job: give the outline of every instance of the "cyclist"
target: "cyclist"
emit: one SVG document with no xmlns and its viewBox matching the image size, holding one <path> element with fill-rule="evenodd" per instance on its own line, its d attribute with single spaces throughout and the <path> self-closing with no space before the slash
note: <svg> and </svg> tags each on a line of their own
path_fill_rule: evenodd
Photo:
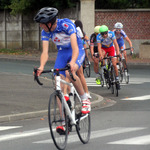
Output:
<svg viewBox="0 0 150 150">
<path fill-rule="evenodd" d="M 90 42 L 88 37 L 84 31 L 83 30 L 83 25 L 81 21 L 79 20 L 75 20 L 75 22 L 74 22 L 76 26 L 76 27 L 80 27 L 81 30 L 83 35 L 81 38 L 82 38 L 83 46 L 85 48 L 87 48 L 87 45 L 90 46 Z M 89 50 L 85 49 L 85 53 L 88 58 L 88 51 Z"/>
<path fill-rule="evenodd" d="M 131 50 L 132 54 L 133 53 L 133 49 L 131 40 L 129 38 L 123 30 L 123 24 L 121 22 L 117 22 L 114 26 L 115 29 L 113 31 L 115 34 L 117 41 L 118 44 L 121 51 L 124 50 L 123 52 L 126 62 L 127 62 L 127 55 L 125 50 L 124 49 L 126 48 L 124 41 L 124 39 L 129 43 Z"/>
<path fill-rule="evenodd" d="M 82 66 L 78 69 L 77 74 L 79 77 L 82 83 L 82 85 L 84 89 L 84 91 L 85 91 L 88 98 L 91 99 L 90 93 L 89 93 L 85 78 L 83 72 L 83 67 Z M 86 40 L 86 36 L 84 32 L 83 31 L 83 26 L 81 21 L 79 20 L 75 20 L 74 25 L 75 23 L 78 32 L 76 33 L 82 32 L 79 34 L 82 40 L 83 41 L 84 41 L 85 38 Z M 86 48 L 86 44 L 83 42 L 83 47 Z M 85 54 L 87 51 L 86 49 Z"/>
<path fill-rule="evenodd" d="M 77 70 L 77 74 L 80 79 L 84 90 L 89 100 L 90 99 L 91 99 L 90 93 L 89 93 L 85 78 L 83 72 L 83 68 L 81 64 L 81 67 Z M 77 21 L 72 20 L 72 22 L 76 25 L 77 33 L 80 37 L 82 40 L 83 36 L 83 29 L 82 22 L 79 20 L 75 20 Z M 69 95 L 68 94 L 70 91 L 69 86 L 66 86 L 64 90 L 64 95 L 66 100 L 69 100 Z M 68 79 L 66 80 L 69 82 L 70 82 Z"/>
<path fill-rule="evenodd" d="M 42 28 L 41 36 L 43 47 L 43 48 L 40 61 L 40 66 L 38 69 L 37 75 L 39 76 L 41 74 L 48 59 L 49 39 L 53 39 L 52 40 L 57 46 L 58 52 L 54 67 L 55 68 L 63 68 L 69 63 L 71 67 L 71 70 L 76 81 L 73 81 L 71 77 L 70 76 L 68 71 L 61 71 L 60 73 L 62 78 L 63 78 L 67 77 L 73 84 L 77 90 L 82 100 L 82 110 L 81 110 L 83 114 L 89 113 L 90 109 L 90 102 L 89 102 L 85 92 L 84 91 L 80 80 L 76 74 L 76 72 L 81 65 L 84 59 L 85 55 L 84 49 L 80 37 L 77 36 L 76 32 L 76 28 L 72 21 L 66 18 L 64 19 L 57 19 L 58 11 L 56 8 L 50 7 L 45 7 L 41 9 L 40 9 L 34 18 L 36 22 L 40 23 L 40 27 Z"/>
<path fill-rule="evenodd" d="M 98 52 L 97 41 L 97 39 L 96 38 L 99 33 L 100 26 L 95 26 L 94 31 L 94 32 L 95 33 L 91 34 L 90 39 L 90 47 L 91 57 L 94 63 L 94 71 L 96 74 L 96 82 L 97 84 L 101 84 L 101 82 L 99 76 L 99 71 L 98 67 L 99 63 L 99 58 L 98 58 L 95 56 Z M 94 53 L 95 55 L 93 55 Z"/>
<path fill-rule="evenodd" d="M 120 55 L 119 48 L 119 46 L 118 46 L 116 38 L 113 31 L 109 31 L 108 27 L 106 25 L 102 25 L 99 30 L 100 32 L 101 33 L 97 35 L 97 42 L 99 55 L 99 59 L 102 60 L 104 56 L 106 56 L 107 53 L 109 55 L 107 56 L 115 56 L 115 52 L 117 55 Z M 116 78 L 116 82 L 119 90 L 120 88 L 119 78 L 118 75 L 117 60 L 115 57 L 112 58 L 112 63 L 114 67 Z M 115 51 L 116 49 L 116 52 Z"/>
</svg>

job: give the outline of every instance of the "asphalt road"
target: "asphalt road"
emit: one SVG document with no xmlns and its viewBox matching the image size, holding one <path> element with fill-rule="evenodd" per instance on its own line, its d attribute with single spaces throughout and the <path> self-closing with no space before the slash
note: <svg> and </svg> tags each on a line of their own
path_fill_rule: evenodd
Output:
<svg viewBox="0 0 150 150">
<path fill-rule="evenodd" d="M 104 105 L 104 108 L 93 110 L 91 114 L 92 118 L 92 128 L 91 139 L 88 144 L 84 145 L 80 142 L 77 136 L 73 136 L 76 132 L 70 133 L 67 149 L 72 150 L 78 149 L 83 150 L 98 150 L 96 149 L 105 150 L 150 150 L 150 122 L 149 118 L 150 114 L 150 91 L 149 93 L 150 85 L 150 71 L 149 67 L 141 67 L 138 66 L 134 67 L 130 67 L 130 82 L 128 86 L 124 83 L 121 84 L 121 89 L 119 92 L 119 97 L 112 95 L 110 91 L 104 87 L 97 86 L 95 83 L 94 73 L 92 71 L 92 77 L 86 80 L 90 91 L 99 94 L 105 98 L 107 105 Z M 29 120 L 25 120 L 0 124 L 0 149 L 5 150 L 11 149 L 14 150 L 27 150 L 25 149 L 40 150 L 42 149 L 47 150 L 54 150 L 56 149 L 51 139 L 48 126 L 47 115 L 43 118 L 38 118 Z M 18 61 L 20 62 L 12 61 L 7 62 L 3 60 L 0 64 L 0 71 L 10 73 L 32 74 L 33 66 L 38 66 L 38 62 L 34 62 Z M 111 100 L 115 101 L 112 106 Z M 49 63 L 51 67 L 52 63 Z M 71 139 L 74 138 L 74 140 Z"/>
</svg>

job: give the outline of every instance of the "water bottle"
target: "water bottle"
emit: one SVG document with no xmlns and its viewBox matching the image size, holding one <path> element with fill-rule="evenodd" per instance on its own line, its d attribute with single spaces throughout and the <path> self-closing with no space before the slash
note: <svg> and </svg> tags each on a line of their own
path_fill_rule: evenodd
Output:
<svg viewBox="0 0 150 150">
<path fill-rule="evenodd" d="M 65 95 L 64 97 L 70 109 L 71 109 L 72 105 L 71 107 L 71 100 L 70 102 L 69 96 L 67 96 Z"/>
<path fill-rule="evenodd" d="M 117 67 L 119 71 L 119 63 L 117 63 Z"/>
</svg>

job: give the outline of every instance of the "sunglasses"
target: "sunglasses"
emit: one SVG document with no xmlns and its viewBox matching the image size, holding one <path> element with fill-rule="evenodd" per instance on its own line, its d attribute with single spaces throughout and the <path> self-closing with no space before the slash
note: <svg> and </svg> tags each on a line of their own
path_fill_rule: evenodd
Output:
<svg viewBox="0 0 150 150">
<path fill-rule="evenodd" d="M 117 29 L 115 30 L 120 32 L 122 30 L 119 29 Z"/>
<path fill-rule="evenodd" d="M 102 36 L 108 34 L 108 30 L 107 32 L 101 32 L 101 34 Z"/>
</svg>

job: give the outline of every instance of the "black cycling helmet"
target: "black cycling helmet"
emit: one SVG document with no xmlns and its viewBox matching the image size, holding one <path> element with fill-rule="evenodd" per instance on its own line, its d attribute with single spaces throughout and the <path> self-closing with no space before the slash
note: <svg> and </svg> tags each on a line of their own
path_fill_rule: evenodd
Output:
<svg viewBox="0 0 150 150">
<path fill-rule="evenodd" d="M 56 17 L 58 14 L 58 10 L 56 8 L 50 7 L 43 7 L 45 8 L 41 8 L 38 12 L 34 18 L 35 21 L 39 23 L 47 24 L 48 23 L 52 23 L 52 24 L 56 21 Z"/>
</svg>

